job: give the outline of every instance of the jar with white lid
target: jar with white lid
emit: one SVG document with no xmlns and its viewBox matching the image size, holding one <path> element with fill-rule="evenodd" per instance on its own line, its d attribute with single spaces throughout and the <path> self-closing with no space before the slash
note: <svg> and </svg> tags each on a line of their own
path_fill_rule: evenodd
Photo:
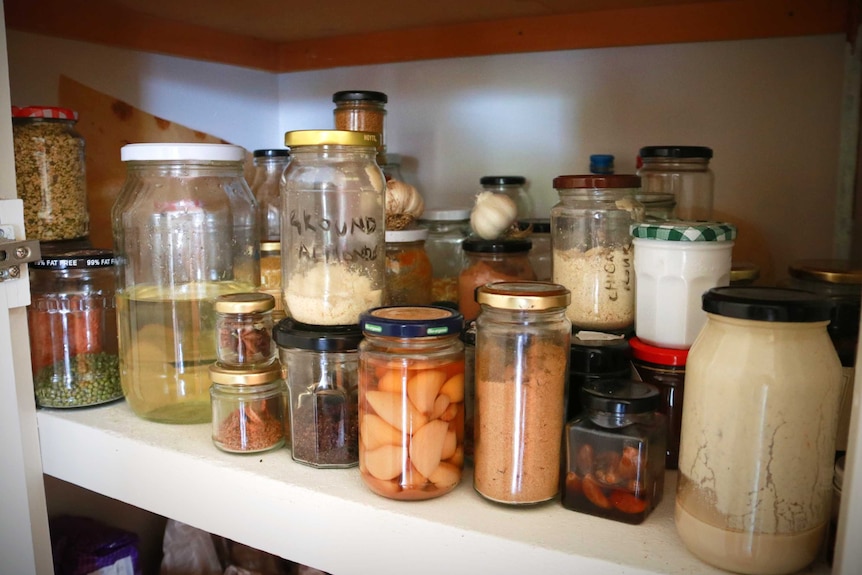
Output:
<svg viewBox="0 0 862 575">
<path fill-rule="evenodd" d="M 400 230 L 386 230 L 385 235 L 386 265 L 386 278 L 384 298 L 384 305 L 428 305 L 432 303 L 432 269 L 430 260 L 425 250 L 428 233 L 427 228 L 411 228 Z"/>
<path fill-rule="evenodd" d="M 737 230 L 732 224 L 717 222 L 697 222 L 672 220 L 663 222 L 649 222 L 632 225 L 631 230 L 634 247 L 634 267 L 636 286 L 635 319 L 635 334 L 643 341 L 656 347 L 685 349 L 691 346 L 706 321 L 706 314 L 701 307 L 701 295 L 710 288 L 728 285 L 730 280 L 732 250 Z"/>
<path fill-rule="evenodd" d="M 281 178 L 285 167 L 289 161 L 289 151 L 285 149 L 258 149 L 253 151 L 253 163 L 255 167 L 255 175 L 250 187 L 258 205 L 258 211 L 260 218 L 261 240 L 265 242 L 280 242 L 281 209 L 280 188 Z"/>
<path fill-rule="evenodd" d="M 517 208 L 517 219 L 520 220 L 530 219 L 534 217 L 535 206 L 532 198 L 527 191 L 526 185 L 527 181 L 524 176 L 516 175 L 489 175 L 480 178 L 481 191 L 488 191 L 507 195 L 513 200 Z"/>
<path fill-rule="evenodd" d="M 461 243 L 470 235 L 470 208 L 454 208 L 450 209 L 425 209 L 417 223 L 429 230 L 425 246 L 432 268 L 432 302 L 458 306 L 458 277 L 465 261 Z"/>
<path fill-rule="evenodd" d="M 830 319 L 830 304 L 824 297 L 800 290 L 760 287 L 715 287 L 703 295 L 703 307 L 709 318 L 687 356 L 675 518 L 677 532 L 688 549 L 705 562 L 730 571 L 754 574 L 796 573 L 818 557 L 830 517 L 836 424 L 841 387 L 841 364 L 825 329 Z"/>
<path fill-rule="evenodd" d="M 275 306 L 275 299 L 269 294 L 257 292 L 226 294 L 217 297 L 214 304 L 216 315 L 216 339 L 217 361 L 227 367 L 259 368 L 271 363 L 276 358 L 277 350 L 272 336 L 273 324 L 272 312 Z"/>
<path fill-rule="evenodd" d="M 639 155 L 642 161 L 638 174 L 642 179 L 643 194 L 671 194 L 675 203 L 672 215 L 675 219 L 708 221 L 712 219 L 714 176 L 709 164 L 714 152 L 711 148 L 703 146 L 647 146 L 640 149 Z"/>
<path fill-rule="evenodd" d="M 381 304 L 385 282 L 384 197 L 385 184 L 383 174 L 375 160 L 379 138 L 377 133 L 334 130 L 304 130 L 285 133 L 285 145 L 290 149 L 291 159 L 282 179 L 282 289 L 287 315 L 303 323 L 317 325 L 356 325 L 360 313 Z"/>
</svg>

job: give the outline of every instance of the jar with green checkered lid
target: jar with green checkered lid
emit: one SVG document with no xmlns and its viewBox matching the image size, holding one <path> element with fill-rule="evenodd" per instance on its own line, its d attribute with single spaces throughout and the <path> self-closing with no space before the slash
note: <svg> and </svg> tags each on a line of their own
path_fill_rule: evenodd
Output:
<svg viewBox="0 0 862 575">
<path fill-rule="evenodd" d="M 670 220 L 663 222 L 649 222 L 632 225 L 631 230 L 634 245 L 635 299 L 635 334 L 642 340 L 651 345 L 664 348 L 689 349 L 706 321 L 706 315 L 701 308 L 701 295 L 711 288 L 729 285 L 733 245 L 738 230 L 732 223 Z"/>
</svg>

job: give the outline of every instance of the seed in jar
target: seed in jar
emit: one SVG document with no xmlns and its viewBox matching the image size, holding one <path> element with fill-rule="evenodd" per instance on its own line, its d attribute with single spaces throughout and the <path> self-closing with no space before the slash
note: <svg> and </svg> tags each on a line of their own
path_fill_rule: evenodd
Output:
<svg viewBox="0 0 862 575">
<path fill-rule="evenodd" d="M 407 394 L 414 406 L 420 411 L 425 414 L 430 414 L 433 410 L 435 401 L 438 393 L 443 385 L 446 381 L 446 373 L 436 370 L 424 370 L 417 373 L 407 381 Z"/>
<path fill-rule="evenodd" d="M 427 477 L 432 473 L 440 463 L 449 426 L 446 422 L 439 420 L 434 420 L 419 428 L 412 436 L 409 447 L 409 455 L 413 464 L 421 474 Z"/>
</svg>

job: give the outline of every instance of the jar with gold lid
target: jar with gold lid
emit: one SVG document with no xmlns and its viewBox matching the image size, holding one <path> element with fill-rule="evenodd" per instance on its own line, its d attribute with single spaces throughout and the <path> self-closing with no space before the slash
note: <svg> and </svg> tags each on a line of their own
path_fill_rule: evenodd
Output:
<svg viewBox="0 0 862 575">
<path fill-rule="evenodd" d="M 214 310 L 216 314 L 216 339 L 217 361 L 225 366 L 232 367 L 257 368 L 272 363 L 278 353 L 273 338 L 273 324 L 272 311 L 274 307 L 274 298 L 269 294 L 258 292 L 243 293 L 225 294 L 217 297 L 214 304 Z"/>
</svg>

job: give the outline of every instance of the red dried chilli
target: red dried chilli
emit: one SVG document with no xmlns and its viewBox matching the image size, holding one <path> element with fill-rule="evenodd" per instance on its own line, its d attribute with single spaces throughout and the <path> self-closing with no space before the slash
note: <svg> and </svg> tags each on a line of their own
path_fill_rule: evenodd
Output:
<svg viewBox="0 0 862 575">
<path fill-rule="evenodd" d="M 218 360 L 223 366 L 238 367 L 258 367 L 272 362 L 276 356 L 277 350 L 272 338 L 272 329 L 273 325 L 272 312 L 276 304 L 272 294 L 254 292 L 222 295 L 217 298 L 214 307 L 217 315 L 216 324 L 216 339 Z"/>
</svg>

